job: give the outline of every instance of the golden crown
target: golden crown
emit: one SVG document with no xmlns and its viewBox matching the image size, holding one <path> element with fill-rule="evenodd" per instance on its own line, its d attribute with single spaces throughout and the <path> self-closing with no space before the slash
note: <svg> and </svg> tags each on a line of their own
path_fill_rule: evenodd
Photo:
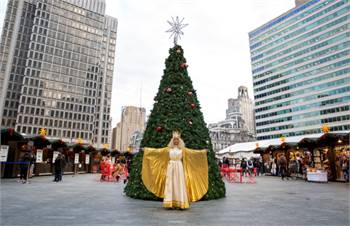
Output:
<svg viewBox="0 0 350 226">
<path fill-rule="evenodd" d="M 181 137 L 181 133 L 177 131 L 173 131 L 173 138 L 180 138 Z"/>
</svg>

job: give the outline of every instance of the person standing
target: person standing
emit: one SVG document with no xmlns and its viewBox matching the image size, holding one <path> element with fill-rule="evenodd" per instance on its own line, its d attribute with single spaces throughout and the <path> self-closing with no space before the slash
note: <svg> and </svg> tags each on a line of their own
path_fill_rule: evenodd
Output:
<svg viewBox="0 0 350 226">
<path fill-rule="evenodd" d="M 241 162 L 241 165 L 240 165 L 242 169 L 242 175 L 245 175 L 246 177 L 247 171 L 247 163 L 244 157 Z"/>
<path fill-rule="evenodd" d="M 147 189 L 158 197 L 163 199 L 163 207 L 170 209 L 189 209 L 189 202 L 194 202 L 199 200 L 208 192 L 208 170 L 207 149 L 197 150 L 186 148 L 179 132 L 175 131 L 167 147 L 161 148 L 156 148 L 144 147 L 144 152 L 142 166 L 142 180 Z"/>
<path fill-rule="evenodd" d="M 29 178 L 32 178 L 34 173 L 35 163 L 36 158 L 35 154 L 31 151 L 30 153 L 30 157 L 31 161 L 30 160 L 29 174 Z"/>
<path fill-rule="evenodd" d="M 26 150 L 29 155 L 30 161 L 28 168 L 27 175 L 28 173 L 28 178 L 32 178 L 34 170 L 35 158 L 36 160 L 34 152 L 34 145 L 33 147 L 34 143 L 31 141 L 29 141 L 26 146 Z"/>
<path fill-rule="evenodd" d="M 253 162 L 250 158 L 247 162 L 247 165 L 249 176 L 253 176 L 253 171 L 254 167 Z"/>
<path fill-rule="evenodd" d="M 230 164 L 229 159 L 224 157 L 223 163 L 224 167 L 225 167 L 229 168 L 230 166 Z"/>
<path fill-rule="evenodd" d="M 223 165 L 223 162 L 220 158 L 218 162 L 219 169 L 221 169 Z"/>
<path fill-rule="evenodd" d="M 279 176 L 280 176 L 280 168 L 279 161 L 279 157 L 277 154 L 276 157 L 274 160 L 274 161 L 276 165 L 276 174 L 274 175 Z"/>
<path fill-rule="evenodd" d="M 253 164 L 256 171 L 256 175 L 254 176 L 259 176 L 260 174 L 260 164 L 259 159 L 254 159 Z"/>
<path fill-rule="evenodd" d="M 59 181 L 62 181 L 62 179 L 64 171 L 66 164 L 65 156 L 63 154 L 59 154 L 60 156 L 60 164 L 61 168 L 59 176 Z"/>
<path fill-rule="evenodd" d="M 54 182 L 56 182 L 60 181 L 61 172 L 62 170 L 62 166 L 61 153 L 59 153 L 54 162 L 55 174 Z"/>
<path fill-rule="evenodd" d="M 31 156 L 29 152 L 26 152 L 22 157 L 20 162 L 20 179 L 23 184 L 26 183 L 28 183 L 28 169 L 30 168 L 30 164 L 32 160 Z"/>
<path fill-rule="evenodd" d="M 264 175 L 265 173 L 264 167 L 264 163 L 262 158 L 261 157 L 258 161 L 259 173 L 259 175 Z"/>
<path fill-rule="evenodd" d="M 273 176 L 277 176 L 277 165 L 275 159 L 272 159 L 271 166 L 271 173 Z"/>
<path fill-rule="evenodd" d="M 281 154 L 280 159 L 279 157 L 278 164 L 280 169 L 280 173 L 283 181 L 286 176 L 287 166 L 287 162 L 286 158 L 284 154 Z"/>
<path fill-rule="evenodd" d="M 342 158 L 341 162 L 341 166 L 343 173 L 343 175 L 345 182 L 349 182 L 349 160 L 345 154 Z"/>
</svg>

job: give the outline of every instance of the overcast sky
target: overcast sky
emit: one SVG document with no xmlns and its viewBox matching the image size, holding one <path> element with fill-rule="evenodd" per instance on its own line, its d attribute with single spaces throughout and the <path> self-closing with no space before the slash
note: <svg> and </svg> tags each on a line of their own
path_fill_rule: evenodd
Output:
<svg viewBox="0 0 350 226">
<path fill-rule="evenodd" d="M 254 29 L 294 7 L 294 0 L 199 0 L 154 0 L 150 1 L 130 0 L 106 0 L 107 6 L 106 13 L 119 19 L 117 42 L 116 61 L 114 73 L 111 113 L 114 127 L 120 119 L 122 106 L 130 105 L 146 107 L 147 115 L 153 106 L 153 99 L 156 94 L 163 71 L 165 59 L 168 55 L 168 49 L 173 46 L 173 41 L 165 31 L 170 28 L 167 22 L 173 16 L 183 17 L 189 25 L 183 30 L 185 34 L 179 42 L 184 49 L 185 57 L 189 66 L 188 71 L 198 95 L 204 117 L 207 123 L 212 123 L 225 119 L 225 113 L 228 98 L 236 98 L 238 86 L 244 85 L 248 87 L 250 97 L 253 98 L 248 33 Z M 0 0 L 0 28 L 2 26 L 7 0 Z"/>
</svg>

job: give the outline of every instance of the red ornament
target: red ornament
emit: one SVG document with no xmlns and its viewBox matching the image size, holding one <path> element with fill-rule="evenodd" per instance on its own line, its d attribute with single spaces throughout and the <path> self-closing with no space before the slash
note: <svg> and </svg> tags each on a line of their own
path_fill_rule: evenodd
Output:
<svg viewBox="0 0 350 226">
<path fill-rule="evenodd" d="M 14 129 L 12 128 L 8 128 L 8 132 L 10 136 L 13 136 L 14 132 Z"/>
<path fill-rule="evenodd" d="M 188 94 L 190 96 L 194 95 L 193 94 L 193 92 L 189 91 Z"/>
<path fill-rule="evenodd" d="M 196 108 L 196 104 L 192 103 L 191 106 L 192 109 L 195 109 Z"/>
<path fill-rule="evenodd" d="M 160 126 L 159 125 L 156 129 L 157 132 L 161 132 L 162 131 L 162 127 Z"/>
<path fill-rule="evenodd" d="M 167 87 L 169 88 L 166 88 L 166 92 L 171 93 L 169 92 L 173 92 L 172 91 L 171 87 Z"/>
<path fill-rule="evenodd" d="M 183 69 L 184 69 L 188 67 L 189 66 L 185 63 L 183 63 L 179 66 Z"/>
</svg>

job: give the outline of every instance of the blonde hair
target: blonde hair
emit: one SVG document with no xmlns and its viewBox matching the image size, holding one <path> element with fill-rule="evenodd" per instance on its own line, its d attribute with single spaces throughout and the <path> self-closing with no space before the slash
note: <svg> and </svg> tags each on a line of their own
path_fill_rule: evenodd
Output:
<svg viewBox="0 0 350 226">
<path fill-rule="evenodd" d="M 173 148 L 175 147 L 174 143 L 174 139 L 177 138 L 179 139 L 179 143 L 180 144 L 176 145 L 179 149 L 181 149 L 185 148 L 185 144 L 183 140 L 181 138 L 181 134 L 177 131 L 173 131 L 173 134 L 171 139 L 168 145 L 168 147 L 172 149 Z"/>
</svg>

